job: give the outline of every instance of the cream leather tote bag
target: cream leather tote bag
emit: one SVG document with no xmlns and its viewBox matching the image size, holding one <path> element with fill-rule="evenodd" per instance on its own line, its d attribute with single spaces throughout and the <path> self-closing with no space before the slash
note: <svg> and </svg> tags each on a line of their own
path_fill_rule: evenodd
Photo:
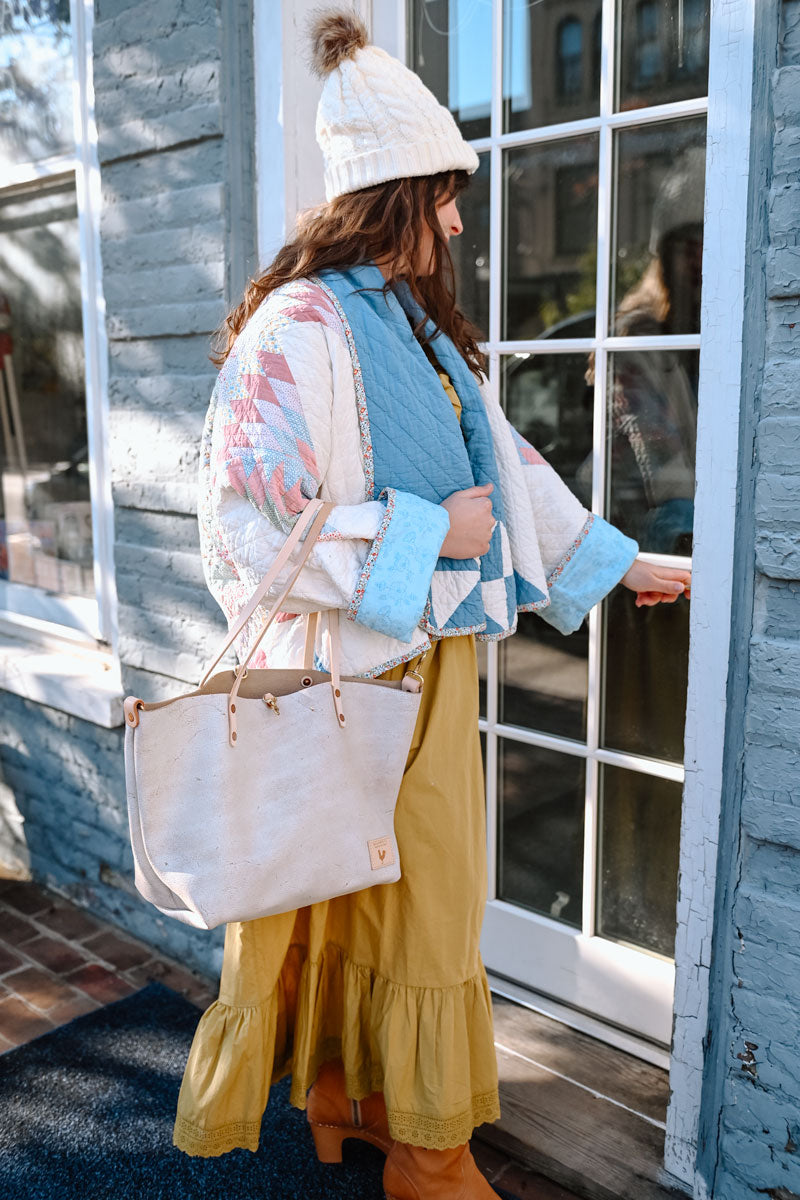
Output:
<svg viewBox="0 0 800 1200">
<path fill-rule="evenodd" d="M 278 557 L 235 622 L 221 650 L 197 689 L 168 701 L 148 703 L 130 696 L 125 702 L 125 758 L 128 810 L 137 890 L 161 912 L 201 929 L 287 911 L 401 877 L 393 813 L 419 709 L 421 680 L 410 671 L 401 682 L 339 676 L 338 612 L 326 613 L 331 653 L 331 674 L 312 670 L 317 613 L 308 618 L 304 668 L 248 670 L 248 662 L 287 597 L 333 506 L 314 499 L 306 506 Z M 236 669 L 212 673 L 274 583 L 307 529 L 301 555 L 243 663 Z"/>
</svg>

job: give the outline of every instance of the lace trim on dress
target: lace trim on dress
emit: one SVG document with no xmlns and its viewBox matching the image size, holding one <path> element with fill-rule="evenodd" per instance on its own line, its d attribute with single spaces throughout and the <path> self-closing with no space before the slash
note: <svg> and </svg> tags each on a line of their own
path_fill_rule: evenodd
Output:
<svg viewBox="0 0 800 1200">
<path fill-rule="evenodd" d="M 260 1004 L 236 1005 L 217 1000 L 200 1019 L 183 1082 L 174 1132 L 174 1144 L 191 1155 L 214 1156 L 238 1147 L 257 1150 L 261 1116 L 266 1106 L 270 1085 L 291 1072 L 290 1104 L 304 1110 L 308 1091 L 324 1061 L 341 1057 L 345 1064 L 347 1093 L 357 1101 L 378 1090 L 386 1093 L 390 1129 L 396 1139 L 432 1149 L 454 1148 L 468 1141 L 476 1125 L 499 1118 L 496 1059 L 494 1053 L 490 995 L 484 970 L 448 988 L 397 984 L 350 958 L 341 947 L 329 942 L 319 956 L 302 961 L 303 947 L 292 944 L 276 988 Z M 461 1080 L 466 1063 L 475 1093 L 465 1096 L 460 1083 L 448 1076 L 446 1063 L 457 1064 Z M 443 1115 L 430 1114 L 431 1095 L 438 1095 Z M 391 1069 L 405 1062 L 414 1066 L 406 1076 Z M 236 1088 L 228 1090 L 227 1080 L 237 1080 Z"/>
</svg>

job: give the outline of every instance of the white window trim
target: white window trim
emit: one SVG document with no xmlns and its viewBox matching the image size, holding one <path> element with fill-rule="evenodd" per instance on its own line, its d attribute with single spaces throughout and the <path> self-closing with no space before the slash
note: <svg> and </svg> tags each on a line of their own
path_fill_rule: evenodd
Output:
<svg viewBox="0 0 800 1200">
<path fill-rule="evenodd" d="M 695 1171 L 709 1002 L 710 964 L 714 914 L 732 611 L 732 571 L 739 471 L 739 419 L 742 364 L 755 0 L 728 0 L 711 6 L 708 119 L 700 362 L 693 581 L 690 629 L 690 653 L 685 742 L 685 781 L 681 832 L 673 1043 L 670 1070 L 671 1098 L 667 1116 L 665 1168 L 702 1198 L 705 1186 Z"/>
<path fill-rule="evenodd" d="M 74 76 L 73 107 L 76 153 L 16 167 L 7 183 L 13 186 L 69 172 L 75 172 L 78 211 L 82 314 L 85 355 L 88 448 L 94 557 L 95 598 L 53 596 L 40 589 L 10 582 L 0 585 L 0 600 L 5 599 L 8 607 L 0 610 L 0 688 L 109 727 L 122 723 L 120 668 L 117 653 L 118 630 L 113 551 L 113 505 L 108 457 L 108 357 L 102 277 L 99 223 L 101 192 L 94 103 L 92 46 L 93 0 L 71 0 L 72 47 Z"/>
</svg>

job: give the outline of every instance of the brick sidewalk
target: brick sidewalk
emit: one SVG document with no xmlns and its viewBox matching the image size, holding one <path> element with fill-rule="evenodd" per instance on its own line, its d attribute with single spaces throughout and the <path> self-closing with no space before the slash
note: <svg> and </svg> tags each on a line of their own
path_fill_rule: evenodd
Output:
<svg viewBox="0 0 800 1200">
<path fill-rule="evenodd" d="M 33 883 L 0 879 L 0 1053 L 24 1043 L 83 1014 L 129 994 L 155 979 L 165 984 L 202 1009 L 210 1005 L 217 995 L 215 982 L 191 972 L 142 943 Z M 579 1200 L 576 1196 L 544 1178 L 529 1173 L 494 1149 L 476 1140 L 473 1144 L 474 1157 L 490 1182 L 515 1194 L 521 1200 Z"/>
<path fill-rule="evenodd" d="M 31 883 L 0 879 L 0 1053 L 101 1006 L 127 995 L 155 979 L 185 995 L 191 1001 L 204 1009 L 217 997 L 213 983 L 189 971 L 73 905 Z"/>
</svg>

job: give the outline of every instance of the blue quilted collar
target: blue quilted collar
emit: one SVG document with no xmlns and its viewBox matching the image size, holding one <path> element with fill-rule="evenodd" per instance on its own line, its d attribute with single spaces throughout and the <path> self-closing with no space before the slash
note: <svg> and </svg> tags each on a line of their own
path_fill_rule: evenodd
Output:
<svg viewBox="0 0 800 1200">
<path fill-rule="evenodd" d="M 425 332 L 432 331 L 433 324 L 416 303 L 407 284 L 400 282 L 384 292 L 385 279 L 374 261 L 340 270 L 319 270 L 318 279 L 332 294 L 343 318 L 353 357 L 357 391 L 362 390 L 360 414 L 364 460 L 372 465 L 372 496 L 377 499 L 389 488 L 438 504 L 454 492 L 490 481 L 495 487 L 490 497 L 496 524 L 488 551 L 478 559 L 455 560 L 439 557 L 422 626 L 438 636 L 483 631 L 489 636 L 504 636 L 515 624 L 519 596 L 517 579 L 509 556 L 499 472 L 488 417 L 477 381 L 452 341 L 441 331 L 431 341 L 433 353 L 452 381 L 462 405 L 460 421 L 412 327 L 425 318 Z M 518 580 L 524 591 L 526 580 Z"/>
</svg>

